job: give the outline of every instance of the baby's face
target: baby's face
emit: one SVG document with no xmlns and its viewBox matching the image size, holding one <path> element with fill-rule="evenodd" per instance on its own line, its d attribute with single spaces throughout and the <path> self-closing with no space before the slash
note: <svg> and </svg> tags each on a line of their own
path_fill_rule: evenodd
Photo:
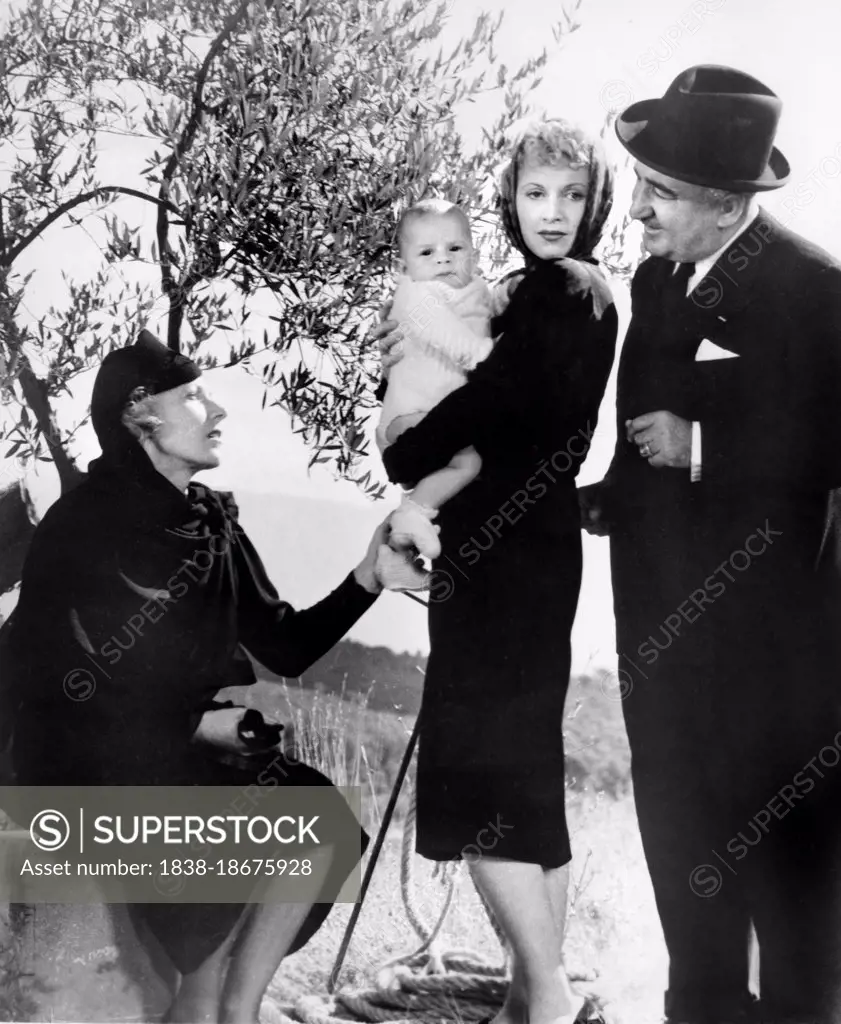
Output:
<svg viewBox="0 0 841 1024">
<path fill-rule="evenodd" d="M 463 287 L 471 281 L 474 269 L 474 256 L 470 230 L 463 217 L 458 214 L 449 213 L 441 215 L 425 215 L 409 221 L 404 227 L 401 248 L 402 268 L 411 279 L 418 282 L 440 280 L 452 287 Z"/>
</svg>

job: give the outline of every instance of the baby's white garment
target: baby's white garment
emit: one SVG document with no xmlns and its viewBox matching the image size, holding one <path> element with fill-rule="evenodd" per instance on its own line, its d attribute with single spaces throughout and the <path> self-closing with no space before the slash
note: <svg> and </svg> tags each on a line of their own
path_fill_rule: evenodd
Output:
<svg viewBox="0 0 841 1024">
<path fill-rule="evenodd" d="M 467 372 L 490 353 L 493 344 L 490 335 L 491 294 L 484 281 L 476 276 L 463 288 L 454 288 L 440 281 L 414 282 L 404 275 L 399 281 L 389 318 L 398 321 L 404 337 L 402 358 L 391 368 L 376 437 L 381 449 L 387 444 L 385 435 L 388 425 L 395 417 L 427 412 L 446 396 L 465 382 Z"/>
</svg>

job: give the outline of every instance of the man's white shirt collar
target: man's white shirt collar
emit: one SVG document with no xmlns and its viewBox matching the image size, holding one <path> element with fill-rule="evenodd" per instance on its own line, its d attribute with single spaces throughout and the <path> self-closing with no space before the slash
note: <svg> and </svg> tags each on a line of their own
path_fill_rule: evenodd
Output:
<svg viewBox="0 0 841 1024">
<path fill-rule="evenodd" d="M 751 203 L 745 222 L 717 251 L 710 256 L 696 262 L 694 271 L 687 284 L 687 296 L 691 293 L 700 281 L 709 273 L 716 262 L 725 251 L 744 233 L 750 228 L 761 211 L 755 198 Z M 674 273 L 680 265 L 676 263 L 674 267 Z"/>
</svg>

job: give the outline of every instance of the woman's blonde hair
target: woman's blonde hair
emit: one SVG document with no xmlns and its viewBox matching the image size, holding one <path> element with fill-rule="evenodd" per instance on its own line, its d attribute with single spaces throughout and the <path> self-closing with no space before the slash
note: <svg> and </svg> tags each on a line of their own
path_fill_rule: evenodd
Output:
<svg viewBox="0 0 841 1024">
<path fill-rule="evenodd" d="M 163 421 L 157 414 L 156 395 L 152 393 L 144 386 L 138 386 L 129 395 L 121 416 L 121 422 L 138 442 L 152 435 L 162 425 Z"/>
<path fill-rule="evenodd" d="M 574 168 L 587 168 L 589 177 L 587 198 L 583 216 L 568 257 L 576 259 L 591 259 L 593 250 L 599 241 L 613 202 L 613 170 L 608 161 L 600 139 L 591 136 L 582 129 L 563 119 L 557 118 L 535 121 L 524 130 L 515 144 L 511 157 L 500 178 L 498 197 L 498 205 L 503 227 L 510 242 L 529 260 L 536 259 L 526 245 L 521 232 L 516 210 L 516 199 L 519 174 L 526 162 L 530 160 L 545 167 L 566 164 Z"/>
</svg>

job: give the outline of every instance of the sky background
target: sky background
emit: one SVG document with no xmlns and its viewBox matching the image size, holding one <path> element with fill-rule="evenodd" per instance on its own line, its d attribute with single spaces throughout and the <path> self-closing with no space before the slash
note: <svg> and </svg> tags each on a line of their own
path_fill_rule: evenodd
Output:
<svg viewBox="0 0 841 1024">
<path fill-rule="evenodd" d="M 697 63 L 729 64 L 755 75 L 780 95 L 784 104 L 777 142 L 793 168 L 789 186 L 763 197 L 762 204 L 789 226 L 841 258 L 841 118 L 838 108 L 841 86 L 838 40 L 841 36 L 841 7 L 833 0 L 635 0 L 583 0 L 577 15 L 581 27 L 555 49 L 550 28 L 562 14 L 560 4 L 543 0 L 452 0 L 448 7 L 444 42 L 454 42 L 470 32 L 481 10 L 506 13 L 496 49 L 501 60 L 511 67 L 551 45 L 552 53 L 543 81 L 533 97 L 536 110 L 578 121 L 598 130 L 609 110 L 621 109 L 635 100 L 661 95 L 680 70 Z M 374 505 L 354 487 L 319 467 L 307 473 L 307 451 L 290 430 L 288 418 L 277 408 L 260 411 L 261 384 L 240 369 L 208 373 L 212 393 L 228 408 L 222 467 L 201 477 L 214 486 L 233 490 L 241 497 L 242 520 L 263 555 L 282 595 L 307 604 L 328 590 L 360 558 L 374 524 L 386 515 L 396 496 Z M 573 635 L 574 668 L 613 664 L 613 624 L 606 541 L 585 537 L 585 576 L 579 615 Z M 30 249 L 24 269 L 38 270 L 26 302 L 33 317 L 63 296 L 62 270 L 82 279 L 99 265 L 96 241 L 78 230 L 55 225 Z M 355 638 L 404 650 L 428 650 L 424 611 L 400 595 L 386 595 L 351 633 Z M 131 184 L 145 153 L 144 144 L 121 138 L 104 144 L 102 180 Z M 613 387 L 610 383 L 592 452 L 579 481 L 600 479 L 613 447 Z M 459 114 L 459 125 L 468 142 L 478 141 L 480 126 L 491 122 L 501 99 L 493 94 Z M 76 420 L 87 407 L 91 381 L 81 379 L 72 399 L 59 407 L 63 425 Z M 58 494 L 54 478 L 46 473 L 28 480 L 41 510 Z M 75 450 L 83 467 L 98 452 L 91 429 L 81 430 Z M 151 226 L 151 207 L 128 200 L 117 208 L 122 215 Z M 616 207 L 628 209 L 632 175 L 626 167 L 620 174 Z M 614 291 L 625 324 L 628 294 L 618 281 Z M 616 143 L 612 153 L 621 163 L 624 154 Z"/>
</svg>

